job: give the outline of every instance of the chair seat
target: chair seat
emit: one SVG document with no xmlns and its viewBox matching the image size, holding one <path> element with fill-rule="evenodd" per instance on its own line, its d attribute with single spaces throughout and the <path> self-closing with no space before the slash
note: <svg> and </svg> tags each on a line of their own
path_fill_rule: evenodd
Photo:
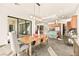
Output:
<svg viewBox="0 0 79 59">
<path fill-rule="evenodd" d="M 27 45 L 22 45 L 20 48 L 20 52 L 24 50 L 28 49 L 29 46 Z"/>
</svg>

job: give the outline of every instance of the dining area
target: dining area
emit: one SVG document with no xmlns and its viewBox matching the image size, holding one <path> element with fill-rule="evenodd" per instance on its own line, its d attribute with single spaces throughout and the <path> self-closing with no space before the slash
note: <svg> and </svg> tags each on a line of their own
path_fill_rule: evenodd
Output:
<svg viewBox="0 0 79 59">
<path fill-rule="evenodd" d="M 46 45 L 47 43 L 47 37 L 44 35 L 35 36 L 27 35 L 22 36 L 24 37 L 18 38 L 16 37 L 16 33 L 13 31 L 9 33 L 10 39 L 9 38 L 10 42 L 11 48 L 13 52 L 15 52 L 17 56 L 20 56 L 23 51 L 25 51 L 27 56 L 32 56 L 33 52 L 32 54 L 33 50 L 33 47 L 37 46 L 41 44 L 42 45 Z"/>
</svg>

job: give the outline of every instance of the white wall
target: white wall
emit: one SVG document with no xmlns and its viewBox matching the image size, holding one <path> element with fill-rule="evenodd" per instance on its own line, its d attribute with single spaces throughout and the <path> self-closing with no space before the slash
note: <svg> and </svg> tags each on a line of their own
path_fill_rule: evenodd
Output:
<svg viewBox="0 0 79 59">
<path fill-rule="evenodd" d="M 7 38 L 8 32 L 8 28 L 7 25 L 8 27 L 7 21 L 7 17 L 4 15 L 0 15 L 0 45 L 7 44 Z"/>
</svg>

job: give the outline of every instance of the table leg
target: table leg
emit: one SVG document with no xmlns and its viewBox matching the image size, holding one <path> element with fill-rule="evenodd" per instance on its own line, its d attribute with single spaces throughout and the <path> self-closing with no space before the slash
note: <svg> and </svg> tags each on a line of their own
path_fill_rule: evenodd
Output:
<svg viewBox="0 0 79 59">
<path fill-rule="evenodd" d="M 30 44 L 29 42 L 29 54 L 31 57 L 32 53 L 31 42 Z"/>
</svg>

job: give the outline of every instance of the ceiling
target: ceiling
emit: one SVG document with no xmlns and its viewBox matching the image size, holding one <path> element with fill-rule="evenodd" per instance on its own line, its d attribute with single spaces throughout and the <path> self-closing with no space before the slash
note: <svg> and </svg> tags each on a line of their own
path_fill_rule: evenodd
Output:
<svg viewBox="0 0 79 59">
<path fill-rule="evenodd" d="M 34 16 L 42 18 L 45 22 L 45 19 L 48 23 L 48 21 L 52 21 L 57 19 L 61 20 L 59 19 L 65 19 L 69 18 L 73 15 L 74 15 L 78 7 L 78 4 L 73 4 L 75 3 L 71 4 L 73 3 L 67 4 L 69 3 L 62 3 L 64 4 L 60 3 L 40 3 L 40 6 L 36 5 L 38 4 L 30 3 L 9 3 L 1 4 L 0 2 L 0 11 L 3 13 L 4 12 L 8 14 L 9 15 L 17 15 L 27 17 Z"/>
</svg>

